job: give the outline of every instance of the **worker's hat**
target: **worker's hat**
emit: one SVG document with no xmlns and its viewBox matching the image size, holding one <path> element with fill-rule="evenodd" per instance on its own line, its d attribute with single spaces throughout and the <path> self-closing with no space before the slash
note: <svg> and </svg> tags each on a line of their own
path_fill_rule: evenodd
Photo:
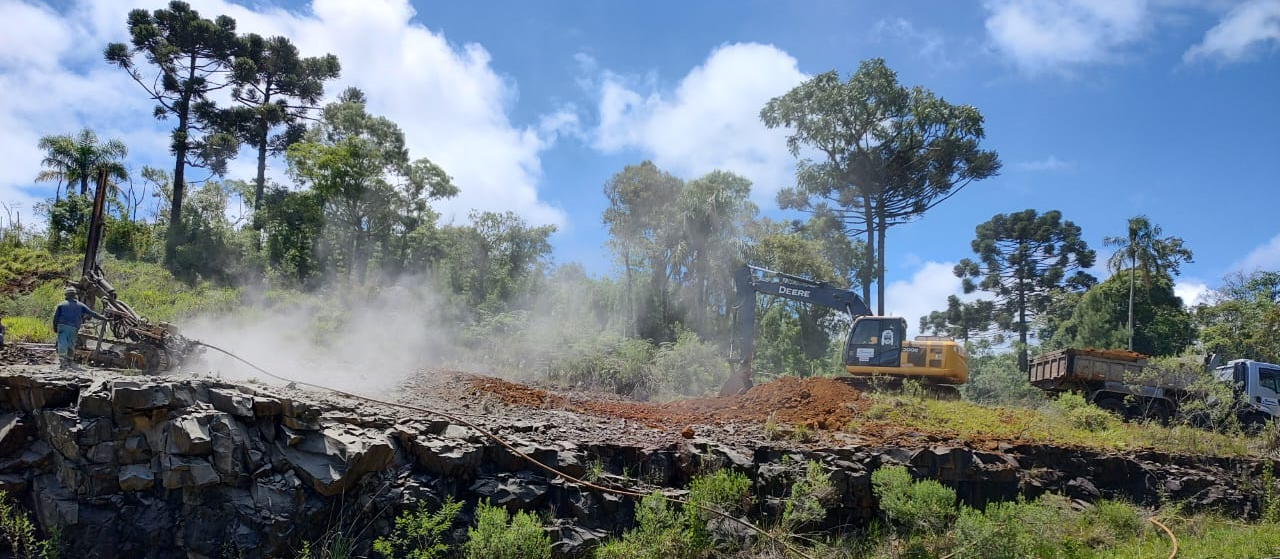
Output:
<svg viewBox="0 0 1280 559">
<path fill-rule="evenodd" d="M 64 295 L 76 295 L 78 292 L 76 288 L 74 287 L 67 287 L 65 288 L 64 289 Z"/>
</svg>

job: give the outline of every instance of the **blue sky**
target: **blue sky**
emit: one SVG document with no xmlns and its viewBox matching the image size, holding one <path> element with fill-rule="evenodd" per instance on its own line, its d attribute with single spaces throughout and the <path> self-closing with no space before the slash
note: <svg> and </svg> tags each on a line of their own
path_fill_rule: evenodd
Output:
<svg viewBox="0 0 1280 559">
<path fill-rule="evenodd" d="M 846 75 L 866 58 L 883 57 L 905 85 L 923 85 L 952 102 L 976 105 L 986 118 L 986 147 L 997 150 L 1005 166 L 1000 176 L 971 186 L 915 223 L 890 230 L 887 309 L 910 319 L 942 306 L 959 285 L 949 268 L 969 253 L 974 226 L 1001 212 L 1057 209 L 1083 228 L 1086 239 L 1104 261 L 1103 236 L 1123 234 L 1127 217 L 1143 213 L 1195 251 L 1195 262 L 1184 267 L 1179 289 L 1190 298 L 1233 270 L 1280 269 L 1280 221 L 1275 216 L 1280 155 L 1280 0 L 995 0 L 984 2 L 430 2 L 321 0 L 282 3 L 192 1 L 206 17 L 223 13 L 236 17 L 241 30 L 292 36 L 305 54 L 336 53 L 344 64 L 344 76 L 329 92 L 354 84 L 368 92 L 372 110 L 402 123 L 414 155 L 431 157 L 454 176 L 464 194 L 440 206 L 447 216 L 462 220 L 470 209 L 515 210 L 536 223 L 556 223 L 561 230 L 553 239 L 557 262 L 581 262 L 596 274 L 612 273 L 600 218 L 605 202 L 601 185 L 625 165 L 648 159 L 688 179 L 721 167 L 754 180 L 753 197 L 768 215 L 779 215 L 772 195 L 787 184 L 794 162 L 782 142 L 783 132 L 765 130 L 756 117 L 761 104 L 811 75 L 834 69 Z M 158 7 L 163 2 L 0 0 L 0 125 L 10 132 L 0 139 L 0 200 L 29 209 L 49 188 L 30 184 L 38 168 L 37 137 L 89 126 L 130 143 L 132 165 L 165 164 L 165 125 L 154 122 L 139 88 L 99 60 L 105 42 L 124 39 L 124 14 L 133 6 Z M 252 160 L 245 156 L 232 167 L 232 176 L 249 177 Z M 272 176 L 286 180 L 277 161 Z"/>
</svg>

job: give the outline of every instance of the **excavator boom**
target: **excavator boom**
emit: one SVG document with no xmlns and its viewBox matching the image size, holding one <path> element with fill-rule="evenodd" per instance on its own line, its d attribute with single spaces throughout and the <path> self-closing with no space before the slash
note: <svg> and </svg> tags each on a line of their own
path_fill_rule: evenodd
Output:
<svg viewBox="0 0 1280 559">
<path fill-rule="evenodd" d="M 854 292 L 820 281 L 745 265 L 735 272 L 736 339 L 740 350 L 730 377 L 721 388 L 721 395 L 738 394 L 752 387 L 752 363 L 754 352 L 756 297 L 760 295 L 775 296 L 836 310 L 848 315 L 852 321 L 842 356 L 846 372 L 856 377 L 882 376 L 893 379 L 917 379 L 928 385 L 939 386 L 964 383 L 967 379 L 967 360 L 964 350 L 953 339 L 919 338 L 913 341 L 906 340 L 906 322 L 903 318 L 874 316 L 865 301 Z"/>
</svg>

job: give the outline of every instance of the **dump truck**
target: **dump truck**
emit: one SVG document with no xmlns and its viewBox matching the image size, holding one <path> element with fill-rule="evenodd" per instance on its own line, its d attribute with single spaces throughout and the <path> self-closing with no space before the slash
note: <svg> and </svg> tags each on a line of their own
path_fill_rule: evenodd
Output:
<svg viewBox="0 0 1280 559">
<path fill-rule="evenodd" d="M 1185 402 L 1212 397 L 1193 390 L 1192 384 L 1198 375 L 1162 370 L 1149 364 L 1146 355 L 1124 350 L 1064 349 L 1040 354 L 1030 360 L 1028 374 L 1030 384 L 1052 394 L 1075 391 L 1099 407 L 1129 419 L 1148 419 L 1165 423 L 1181 412 Z M 1213 366 L 1214 359 L 1205 359 L 1206 367 L 1215 380 L 1231 386 L 1238 416 L 1244 425 L 1259 425 L 1280 415 L 1280 366 L 1246 359 L 1238 359 L 1221 366 Z"/>
</svg>

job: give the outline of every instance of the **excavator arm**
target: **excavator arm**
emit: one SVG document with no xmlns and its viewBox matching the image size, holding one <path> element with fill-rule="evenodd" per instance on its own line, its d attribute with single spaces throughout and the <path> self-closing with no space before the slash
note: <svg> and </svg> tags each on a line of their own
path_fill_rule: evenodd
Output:
<svg viewBox="0 0 1280 559">
<path fill-rule="evenodd" d="M 736 312 L 735 337 L 739 345 L 739 354 L 730 377 L 721 388 L 721 395 L 738 394 L 752 387 L 752 362 L 754 355 L 754 347 L 757 294 L 769 295 L 832 309 L 845 313 L 852 319 L 872 314 L 864 299 L 851 291 L 836 287 L 828 283 L 747 265 L 743 265 L 734 273 L 735 293 L 734 308 Z M 772 279 L 764 279 L 759 275 L 767 276 Z"/>
</svg>

